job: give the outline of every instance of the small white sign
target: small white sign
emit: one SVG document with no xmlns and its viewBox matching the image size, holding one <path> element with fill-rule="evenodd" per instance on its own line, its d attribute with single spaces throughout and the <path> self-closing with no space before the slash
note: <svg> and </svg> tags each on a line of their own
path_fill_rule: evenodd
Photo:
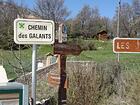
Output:
<svg viewBox="0 0 140 105">
<path fill-rule="evenodd" d="M 51 20 L 44 20 L 28 19 L 15 19 L 14 24 L 14 39 L 15 43 L 20 44 L 53 44 L 54 42 L 54 22 Z"/>
<path fill-rule="evenodd" d="M 67 28 L 62 22 L 59 26 L 58 35 L 58 39 L 59 43 L 66 42 L 67 42 Z"/>
</svg>

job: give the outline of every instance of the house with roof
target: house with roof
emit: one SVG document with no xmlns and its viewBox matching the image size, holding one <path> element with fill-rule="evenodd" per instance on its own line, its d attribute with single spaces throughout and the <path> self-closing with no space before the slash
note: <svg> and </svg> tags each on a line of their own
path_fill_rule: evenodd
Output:
<svg viewBox="0 0 140 105">
<path fill-rule="evenodd" d="M 104 41 L 109 40 L 109 36 L 107 32 L 108 31 L 103 30 L 99 32 L 98 32 L 96 36 L 97 40 L 103 40 Z"/>
</svg>

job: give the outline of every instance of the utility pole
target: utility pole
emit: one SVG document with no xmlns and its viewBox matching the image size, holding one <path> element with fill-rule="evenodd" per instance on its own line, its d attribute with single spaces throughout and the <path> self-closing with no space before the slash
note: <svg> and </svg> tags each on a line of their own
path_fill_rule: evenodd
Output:
<svg viewBox="0 0 140 105">
<path fill-rule="evenodd" d="M 121 0 L 118 0 L 118 13 L 117 26 L 117 37 L 120 37 L 120 17 L 121 5 Z M 117 60 L 119 63 L 120 59 L 120 54 L 118 52 L 117 56 Z"/>
</svg>

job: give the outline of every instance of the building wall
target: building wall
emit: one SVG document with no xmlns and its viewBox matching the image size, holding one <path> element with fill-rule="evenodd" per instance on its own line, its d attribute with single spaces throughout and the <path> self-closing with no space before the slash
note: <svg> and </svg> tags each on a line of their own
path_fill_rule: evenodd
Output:
<svg viewBox="0 0 140 105">
<path fill-rule="evenodd" d="M 106 34 L 99 34 L 98 36 L 98 40 L 104 40 L 102 41 L 107 40 L 109 39 L 109 36 Z"/>
</svg>

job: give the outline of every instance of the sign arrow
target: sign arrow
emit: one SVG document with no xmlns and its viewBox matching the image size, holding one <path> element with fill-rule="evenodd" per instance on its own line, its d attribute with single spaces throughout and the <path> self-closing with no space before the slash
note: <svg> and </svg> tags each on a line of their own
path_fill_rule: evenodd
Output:
<svg viewBox="0 0 140 105">
<path fill-rule="evenodd" d="M 55 43 L 54 46 L 54 54 L 68 55 L 80 55 L 80 54 L 82 51 L 81 47 L 79 45 L 71 44 L 59 43 Z"/>
</svg>

